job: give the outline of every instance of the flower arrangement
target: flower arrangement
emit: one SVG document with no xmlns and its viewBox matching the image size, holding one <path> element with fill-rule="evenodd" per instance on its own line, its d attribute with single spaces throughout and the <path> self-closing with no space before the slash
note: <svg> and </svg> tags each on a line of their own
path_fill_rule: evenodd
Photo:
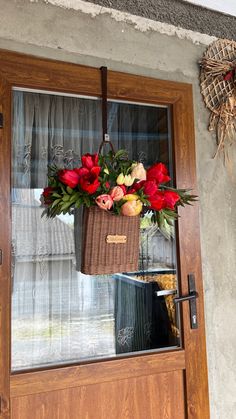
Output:
<svg viewBox="0 0 236 419">
<path fill-rule="evenodd" d="M 50 166 L 48 176 L 49 183 L 42 193 L 41 200 L 45 208 L 44 214 L 50 217 L 54 217 L 60 214 L 72 213 L 74 208 L 97 206 L 102 210 L 111 212 L 117 215 L 124 216 L 132 216 L 143 215 L 148 211 L 151 215 L 151 221 L 156 224 L 161 230 L 165 230 L 165 225 L 173 225 L 173 221 L 178 217 L 177 210 L 178 206 L 183 206 L 189 204 L 196 199 L 196 195 L 190 195 L 189 190 L 181 189 L 176 189 L 167 185 L 171 179 L 168 173 L 167 167 L 162 163 L 156 163 L 146 170 L 142 163 L 128 159 L 127 153 L 123 150 L 119 150 L 115 155 L 111 152 L 104 155 L 92 154 L 86 154 L 81 157 L 82 166 L 71 169 L 61 169 L 55 166 Z"/>
</svg>

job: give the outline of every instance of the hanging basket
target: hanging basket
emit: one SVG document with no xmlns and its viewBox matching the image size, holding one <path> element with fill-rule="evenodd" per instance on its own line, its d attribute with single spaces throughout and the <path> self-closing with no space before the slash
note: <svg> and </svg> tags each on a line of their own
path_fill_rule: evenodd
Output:
<svg viewBox="0 0 236 419">
<path fill-rule="evenodd" d="M 113 214 L 95 207 L 85 208 L 83 212 L 81 262 L 81 272 L 85 274 L 96 275 L 110 274 L 116 272 L 131 272 L 138 270 L 139 244 L 140 216 L 129 217 L 123 216 L 117 216 Z"/>
</svg>

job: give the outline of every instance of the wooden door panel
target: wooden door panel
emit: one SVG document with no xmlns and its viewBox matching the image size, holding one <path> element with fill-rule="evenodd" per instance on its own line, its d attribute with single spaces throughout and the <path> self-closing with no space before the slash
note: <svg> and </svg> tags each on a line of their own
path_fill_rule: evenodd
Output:
<svg viewBox="0 0 236 419">
<path fill-rule="evenodd" d="M 50 391 L 61 390 L 67 388 L 73 388 L 79 386 L 85 386 L 89 385 L 128 379 L 137 378 L 141 376 L 154 375 L 175 371 L 181 371 L 185 369 L 185 352 L 182 350 L 163 353 L 157 355 L 141 356 L 136 357 L 89 364 L 88 365 L 74 366 L 38 371 L 15 374 L 11 376 L 11 397 L 18 397 Z"/>
<path fill-rule="evenodd" d="M 12 418 L 17 419 L 31 419 L 34 411 L 34 419 L 126 419 L 185 419 L 184 382 L 183 371 L 170 372 L 99 384 L 68 389 L 13 398 L 12 401 Z"/>
<path fill-rule="evenodd" d="M 11 101 L 12 87 L 17 86 L 96 96 L 101 96 L 100 74 L 98 69 L 31 57 L 6 51 L 0 51 L 0 72 L 1 78 L 0 99 L 0 108 L 4 114 L 4 128 L 0 129 L 1 195 L 2 199 L 0 205 L 1 217 L 5 219 L 0 228 L 0 246 L 4 251 L 2 263 L 0 267 L 0 350 L 0 365 L 2 369 L 0 380 L 0 419 L 9 418 L 9 398 L 11 394 L 11 419 L 169 419 L 209 419 L 204 323 L 203 295 L 201 269 L 198 211 L 197 205 L 187 209 L 178 222 L 178 259 L 181 293 L 188 293 L 187 273 L 195 272 L 197 289 L 199 294 L 198 305 L 199 328 L 195 331 L 190 329 L 188 302 L 181 309 L 183 350 L 172 351 L 131 358 L 119 359 L 85 365 L 65 367 L 35 372 L 26 372 L 10 376 L 9 370 L 10 362 L 10 306 L 11 256 L 10 169 L 11 143 Z M 113 72 L 108 73 L 108 94 L 110 98 L 158 104 L 168 104 L 172 110 L 176 182 L 178 188 L 196 188 L 195 156 L 192 99 L 192 89 L 190 85 Z M 11 391 L 8 385 L 11 378 Z"/>
</svg>

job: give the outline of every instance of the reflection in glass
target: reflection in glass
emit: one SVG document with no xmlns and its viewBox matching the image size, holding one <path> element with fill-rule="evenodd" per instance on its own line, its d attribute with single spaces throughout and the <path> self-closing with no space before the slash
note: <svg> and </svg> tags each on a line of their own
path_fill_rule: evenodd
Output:
<svg viewBox="0 0 236 419">
<path fill-rule="evenodd" d="M 12 370 L 19 370 L 50 365 L 57 365 L 105 357 L 113 357 L 119 354 L 156 349 L 179 345 L 179 328 L 173 300 L 177 285 L 174 240 L 167 240 L 150 221 L 148 215 L 142 220 L 141 227 L 139 273 L 119 273 L 108 276 L 86 276 L 75 270 L 73 216 L 67 215 L 48 220 L 42 217 L 40 194 L 46 184 L 48 163 L 72 167 L 80 164 L 81 154 L 97 151 L 101 138 L 101 106 L 98 100 L 16 91 L 13 95 L 12 203 Z M 168 108 L 110 102 L 108 126 L 115 149 L 127 148 L 130 157 L 142 161 L 146 167 L 157 161 L 161 161 L 168 165 L 171 173 L 171 145 Z"/>
</svg>

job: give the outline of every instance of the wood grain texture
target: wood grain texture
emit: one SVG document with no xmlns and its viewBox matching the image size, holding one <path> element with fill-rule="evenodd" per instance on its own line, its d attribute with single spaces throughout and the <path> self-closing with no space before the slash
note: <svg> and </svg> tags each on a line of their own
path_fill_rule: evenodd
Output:
<svg viewBox="0 0 236 419">
<path fill-rule="evenodd" d="M 184 381 L 182 371 L 175 371 L 167 373 L 163 373 L 130 379 L 115 381 L 111 383 L 104 383 L 45 393 L 14 398 L 12 402 L 12 418 L 17 419 L 122 419 L 185 419 L 184 392 Z"/>
<path fill-rule="evenodd" d="M 2 167 L 0 179 L 0 212 L 1 216 L 0 229 L 0 248 L 2 251 L 2 263 L 0 266 L 0 331 L 1 335 L 0 342 L 0 417 L 2 419 L 6 419 L 10 417 L 10 382 L 9 378 L 10 370 L 10 300 L 11 296 L 10 289 L 11 241 L 10 188 L 10 162 L 11 152 L 9 140 L 11 123 L 9 110 L 11 106 L 10 101 L 9 86 L 6 80 L 0 76 L 0 112 L 7 116 L 4 120 L 4 129 L 0 128 L 0 169 Z"/>
<path fill-rule="evenodd" d="M 1 73 L 9 82 L 12 86 L 29 87 L 27 88 L 54 90 L 60 92 L 75 93 L 79 93 L 83 95 L 96 95 L 101 93 L 100 78 L 100 74 L 99 69 L 72 64 L 68 64 L 63 62 L 42 59 L 31 56 L 1 50 L 0 53 Z"/>
<path fill-rule="evenodd" d="M 188 293 L 188 286 L 187 275 L 194 272 L 196 280 L 196 287 L 199 297 L 197 300 L 197 308 L 199 328 L 195 330 L 190 329 L 190 322 L 189 305 L 186 301 L 182 307 L 183 331 L 183 339 L 186 356 L 186 387 L 188 414 L 188 419 L 203 418 L 209 419 L 209 409 L 208 388 L 204 313 L 203 287 L 202 280 L 201 263 L 200 240 L 200 230 L 198 209 L 198 205 L 196 202 L 193 206 L 189 206 L 184 209 L 179 209 L 180 216 L 178 224 L 179 260 L 179 267 L 181 278 L 180 287 L 183 295 Z M 196 168 L 195 146 L 194 135 L 194 123 L 193 108 L 192 89 L 190 85 L 188 90 L 181 94 L 180 98 L 173 106 L 173 120 L 175 152 L 175 160 L 177 187 L 182 188 L 191 188 L 197 195 Z"/>
<path fill-rule="evenodd" d="M 161 353 L 157 355 L 142 356 L 131 358 L 93 363 L 88 365 L 73 366 L 35 372 L 22 373 L 11 376 L 11 397 L 16 397 L 24 395 L 48 391 L 52 391 L 67 388 L 104 382 L 108 382 L 159 373 L 181 370 L 185 370 L 185 356 L 184 351 L 171 352 Z"/>
<path fill-rule="evenodd" d="M 184 374 L 188 419 L 209 419 L 206 357 L 205 346 L 204 318 L 199 229 L 198 205 L 180 210 L 181 217 L 178 221 L 180 289 L 183 294 L 188 293 L 187 273 L 195 273 L 199 298 L 197 302 L 199 326 L 197 330 L 190 330 L 188 302 L 184 303 L 182 311 L 185 364 L 183 351 L 178 351 L 174 362 L 173 352 L 168 352 L 164 361 L 161 354 L 106 362 L 77 367 L 58 368 L 54 370 L 14 375 L 11 379 L 11 389 L 14 405 L 12 418 L 17 419 L 15 407 L 18 403 L 22 412 L 24 402 L 34 410 L 33 400 L 38 403 L 37 393 L 45 393 L 41 397 L 40 406 L 44 396 L 48 401 L 54 394 L 57 399 L 62 390 L 75 406 L 76 402 L 70 393 L 71 389 L 79 385 L 78 393 L 79 401 L 84 393 L 91 404 L 100 388 L 109 393 L 109 388 L 122 389 L 125 380 L 136 383 L 147 382 L 154 374 L 156 386 L 165 374 L 172 374 L 170 370 L 161 369 L 160 364 L 173 367 L 173 374 L 180 374 L 179 369 L 186 369 Z M 5 402 L 1 419 L 9 417 L 9 379 L 10 337 L 9 320 L 10 294 L 9 290 L 11 265 L 10 256 L 11 235 L 10 200 L 11 108 L 10 104 L 11 88 L 17 86 L 101 97 L 101 86 L 99 69 L 43 59 L 6 51 L 0 51 L 0 74 L 3 80 L 1 88 L 1 99 L 6 125 L 0 135 L 0 191 L 1 195 L 0 210 L 5 222 L 0 225 L 0 244 L 4 250 L 4 261 L 0 269 L 1 292 L 0 296 L 1 344 L 0 366 L 3 372 L 0 378 L 0 392 L 4 392 Z M 108 94 L 110 98 L 146 103 L 163 104 L 169 107 L 172 111 L 176 180 L 178 187 L 189 187 L 196 191 L 196 168 L 194 138 L 192 89 L 189 84 L 160 80 L 110 71 L 108 75 Z M 63 418 L 68 416 L 49 416 L 48 419 Z M 144 401 L 143 409 L 139 403 L 140 412 L 145 412 L 146 406 Z M 45 392 L 46 384 L 50 393 Z M 101 399 L 104 405 L 107 399 Z M 28 419 L 24 415 L 19 419 Z M 82 414 L 81 419 L 87 418 Z M 179 387 L 175 391 L 179 394 Z M 170 418 L 164 414 L 163 418 Z M 180 387 L 184 392 L 182 383 Z"/>
<path fill-rule="evenodd" d="M 99 69 L 80 65 L 50 60 L 2 50 L 0 50 L 1 73 L 9 82 L 12 86 L 16 86 L 37 89 L 45 89 L 50 91 L 54 91 L 71 93 L 101 97 L 101 77 Z M 145 103 L 164 104 L 168 105 L 174 103 L 178 100 L 182 93 L 188 90 L 189 85 L 185 83 L 179 83 L 138 76 L 119 72 L 108 71 L 108 94 L 109 98 L 136 101 Z"/>
</svg>

